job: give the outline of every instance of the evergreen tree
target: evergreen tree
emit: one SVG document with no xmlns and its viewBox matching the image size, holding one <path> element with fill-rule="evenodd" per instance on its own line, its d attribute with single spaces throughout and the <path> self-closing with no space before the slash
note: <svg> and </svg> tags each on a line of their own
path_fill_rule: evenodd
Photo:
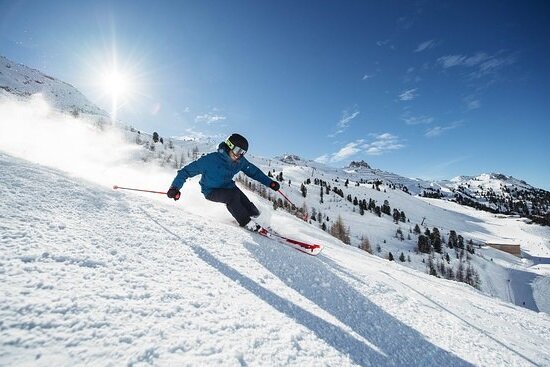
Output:
<svg viewBox="0 0 550 367">
<path fill-rule="evenodd" d="M 391 208 L 390 208 L 388 200 L 384 200 L 384 201 L 383 205 L 381 209 L 382 213 L 389 215 L 391 215 Z"/>
<path fill-rule="evenodd" d="M 417 236 L 418 235 L 421 233 L 421 230 L 418 224 L 416 224 L 414 228 L 414 232 Z"/>
<path fill-rule="evenodd" d="M 405 262 L 406 261 L 405 256 L 403 252 L 401 252 L 399 259 L 401 262 Z"/>
<path fill-rule="evenodd" d="M 301 187 L 301 192 L 303 197 L 305 198 L 307 195 L 307 189 L 306 187 L 302 182 Z"/>
<path fill-rule="evenodd" d="M 400 213 L 400 217 L 399 220 L 404 223 L 406 222 L 406 216 L 404 212 L 405 211 L 401 211 Z"/>
<path fill-rule="evenodd" d="M 159 136 L 157 132 L 154 132 L 153 135 L 153 140 L 156 144 L 159 140 Z"/>
<path fill-rule="evenodd" d="M 401 228 L 399 228 L 396 230 L 396 234 L 395 237 L 400 240 L 402 241 L 404 240 L 404 236 L 402 231 Z"/>
<path fill-rule="evenodd" d="M 435 252 L 440 253 L 441 253 L 442 247 L 442 245 L 440 235 L 438 228 L 434 227 L 433 229 L 430 237 L 432 246 L 433 246 Z"/>
<path fill-rule="evenodd" d="M 458 246 L 458 239 L 457 234 L 455 230 L 451 230 L 449 236 L 447 243 L 448 247 L 452 249 L 453 248 Z"/>
<path fill-rule="evenodd" d="M 394 257 L 392 253 L 390 252 L 389 251 L 388 260 L 390 261 L 394 261 Z"/>
<path fill-rule="evenodd" d="M 369 199 L 369 203 L 368 208 L 369 211 L 374 211 L 376 207 L 376 203 L 373 199 Z"/>
<path fill-rule="evenodd" d="M 397 224 L 399 221 L 400 215 L 399 211 L 395 208 L 393 210 L 392 218 L 393 216 L 393 221 Z"/>
<path fill-rule="evenodd" d="M 430 253 L 431 251 L 431 246 L 428 237 L 424 235 L 420 235 L 418 238 L 417 247 L 418 247 L 418 251 L 422 253 Z"/>
<path fill-rule="evenodd" d="M 457 247 L 461 249 L 464 249 L 464 238 L 460 235 L 458 235 L 457 238 Z"/>
</svg>

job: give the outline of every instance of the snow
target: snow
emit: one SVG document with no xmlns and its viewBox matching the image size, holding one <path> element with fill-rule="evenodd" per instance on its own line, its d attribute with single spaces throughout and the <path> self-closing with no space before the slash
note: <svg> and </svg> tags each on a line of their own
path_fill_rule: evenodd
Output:
<svg viewBox="0 0 550 367">
<path fill-rule="evenodd" d="M 0 103 L 0 290 L 0 365 L 18 366 L 85 365 L 220 365 L 233 366 L 284 365 L 383 366 L 390 365 L 515 366 L 550 365 L 550 316 L 486 295 L 464 284 L 443 280 L 345 245 L 323 231 L 284 212 L 271 210 L 271 204 L 249 192 L 262 211 L 261 221 L 288 236 L 321 242 L 326 247 L 318 257 L 311 257 L 237 227 L 222 205 L 208 202 L 201 196 L 197 178 L 185 184 L 180 202 L 169 201 L 164 196 L 111 190 L 112 185 L 165 188 L 172 180 L 175 170 L 136 160 L 137 151 L 114 131 L 97 134 L 84 121 L 68 119 L 55 111 L 7 101 Z M 527 270 L 534 274 L 532 298 L 540 310 L 548 310 L 549 285 L 544 263 L 549 256 L 544 241 L 547 229 L 529 226 L 513 218 L 500 218 L 454 204 L 392 194 L 391 200 L 410 211 L 414 220 L 428 214 L 435 225 L 455 227 L 481 240 L 499 232 L 506 236 L 521 236 L 532 259 L 520 260 L 488 248 L 481 251 L 489 275 L 496 271 Z M 374 239 L 395 230 L 388 221 L 371 215 L 367 223 Z M 294 166 L 292 175 L 306 175 L 307 169 Z M 301 202 L 297 190 L 288 190 L 294 201 Z M 332 201 L 329 215 L 336 215 L 338 202 Z M 62 130 L 68 132 L 65 139 L 54 139 Z M 371 194 L 381 200 L 385 193 L 378 191 Z M 499 292 L 507 287 L 495 285 Z"/>
</svg>

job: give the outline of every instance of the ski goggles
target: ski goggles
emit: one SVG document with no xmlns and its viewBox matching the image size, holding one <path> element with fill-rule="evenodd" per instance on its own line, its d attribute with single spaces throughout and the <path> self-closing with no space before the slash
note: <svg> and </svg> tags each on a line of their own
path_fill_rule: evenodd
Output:
<svg viewBox="0 0 550 367">
<path fill-rule="evenodd" d="M 225 142 L 225 143 L 233 153 L 237 156 L 243 156 L 246 152 L 247 151 L 235 145 L 228 139 Z"/>
</svg>

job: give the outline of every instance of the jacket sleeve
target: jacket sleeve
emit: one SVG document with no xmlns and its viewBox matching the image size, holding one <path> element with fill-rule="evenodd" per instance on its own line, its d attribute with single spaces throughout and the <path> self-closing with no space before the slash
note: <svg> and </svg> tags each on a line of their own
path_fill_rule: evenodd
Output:
<svg viewBox="0 0 550 367">
<path fill-rule="evenodd" d="M 178 190 L 182 188 L 183 185 L 188 178 L 193 177 L 199 174 L 203 173 L 207 157 L 208 156 L 204 156 L 190 163 L 179 170 L 178 170 L 177 174 L 172 183 L 171 186 L 177 188 Z"/>
<path fill-rule="evenodd" d="M 273 181 L 256 166 L 247 160 L 243 158 L 243 166 L 241 170 L 243 172 L 248 176 L 257 181 L 265 185 L 265 186 L 269 186 L 271 183 Z"/>
</svg>

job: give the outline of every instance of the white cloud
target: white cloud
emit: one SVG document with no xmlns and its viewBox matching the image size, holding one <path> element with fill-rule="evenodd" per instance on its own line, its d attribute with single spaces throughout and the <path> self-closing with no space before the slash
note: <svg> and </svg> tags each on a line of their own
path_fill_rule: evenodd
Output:
<svg viewBox="0 0 550 367">
<path fill-rule="evenodd" d="M 426 130 L 425 136 L 429 138 L 432 138 L 437 137 L 441 135 L 445 132 L 451 130 L 452 130 L 462 125 L 462 121 L 458 121 L 446 126 L 436 126 L 432 128 Z"/>
<path fill-rule="evenodd" d="M 399 95 L 399 99 L 402 101 L 409 101 L 415 99 L 418 95 L 416 92 L 418 88 L 413 88 L 415 89 L 410 89 L 403 92 Z"/>
<path fill-rule="evenodd" d="M 469 100 L 465 102 L 467 103 L 467 109 L 468 111 L 480 108 L 481 106 L 481 102 L 478 100 Z"/>
<path fill-rule="evenodd" d="M 503 52 L 500 52 L 496 55 L 489 55 L 484 52 L 479 52 L 472 56 L 460 55 L 449 55 L 438 58 L 437 61 L 442 67 L 446 69 L 454 67 L 458 67 L 475 68 L 475 71 L 470 74 L 471 77 L 480 78 L 488 74 L 493 74 L 504 67 L 515 63 L 515 57 L 509 55 L 501 56 Z"/>
<path fill-rule="evenodd" d="M 362 77 L 362 80 L 366 80 L 372 78 L 374 75 L 363 74 L 365 75 Z"/>
<path fill-rule="evenodd" d="M 413 116 L 407 115 L 402 117 L 403 121 L 408 125 L 410 125 L 431 124 L 434 120 L 434 118 L 429 116 Z"/>
<path fill-rule="evenodd" d="M 338 151 L 334 153 L 329 154 L 325 154 L 315 159 L 315 161 L 322 163 L 333 163 L 338 162 L 355 155 L 361 151 L 361 144 L 365 141 L 361 139 L 354 142 L 351 142 L 347 144 Z"/>
<path fill-rule="evenodd" d="M 342 112 L 342 115 L 340 119 L 337 124 L 337 131 L 333 134 L 329 135 L 329 137 L 333 137 L 344 132 L 349 126 L 352 120 L 356 118 L 360 113 L 360 111 L 356 108 L 354 108 L 351 112 L 347 110 Z"/>
<path fill-rule="evenodd" d="M 338 151 L 338 152 L 333 155 L 332 160 L 335 161 L 340 161 L 352 156 L 356 154 L 362 150 L 359 146 L 362 142 L 362 140 L 359 140 L 355 142 L 349 143 Z"/>
<path fill-rule="evenodd" d="M 449 68 L 454 66 L 461 65 L 463 64 L 465 57 L 466 56 L 458 55 L 449 55 L 438 58 L 437 62 L 438 61 L 445 68 Z"/>
<path fill-rule="evenodd" d="M 317 162 L 326 164 L 340 162 L 361 153 L 369 155 L 380 155 L 395 150 L 403 149 L 405 146 L 398 137 L 389 133 L 385 133 L 383 134 L 371 134 L 370 136 L 373 138 L 371 142 L 367 142 L 363 139 L 361 139 L 348 143 L 344 146 L 334 153 L 327 153 L 315 159 Z"/>
<path fill-rule="evenodd" d="M 393 45 L 389 39 L 384 40 L 378 41 L 376 42 L 377 46 L 382 47 L 386 47 L 392 50 L 395 50 L 395 45 Z"/>
<path fill-rule="evenodd" d="M 374 137 L 374 141 L 370 143 L 362 145 L 362 148 L 365 149 L 366 153 L 370 155 L 380 155 L 386 152 L 394 150 L 398 150 L 404 148 L 405 146 L 398 137 L 389 133 L 385 133 L 383 134 L 371 134 L 372 137 Z"/>
<path fill-rule="evenodd" d="M 421 52 L 435 47 L 436 46 L 436 42 L 434 40 L 430 40 L 423 42 L 417 46 L 414 52 Z"/>
<path fill-rule="evenodd" d="M 314 159 L 314 161 L 325 164 L 329 163 L 330 159 L 330 155 L 326 154 L 323 155 Z"/>
<path fill-rule="evenodd" d="M 199 123 L 203 123 L 210 124 L 225 120 L 226 120 L 226 117 L 215 113 L 205 113 L 207 114 L 197 115 L 195 118 L 195 122 Z"/>
</svg>

